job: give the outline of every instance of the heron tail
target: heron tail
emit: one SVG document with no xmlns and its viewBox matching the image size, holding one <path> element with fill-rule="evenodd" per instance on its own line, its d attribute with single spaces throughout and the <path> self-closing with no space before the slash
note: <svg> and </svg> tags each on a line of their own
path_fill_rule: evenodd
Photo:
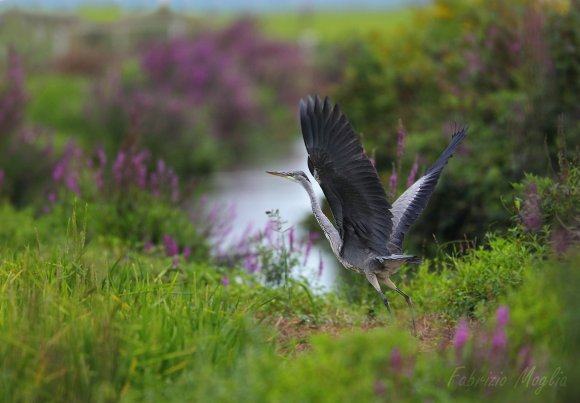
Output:
<svg viewBox="0 0 580 403">
<path fill-rule="evenodd" d="M 387 256 L 379 257 L 376 258 L 380 263 L 384 265 L 388 265 L 389 262 L 398 261 L 404 261 L 404 263 L 413 264 L 420 264 L 422 263 L 421 259 L 417 256 L 409 255 L 391 255 Z"/>
</svg>

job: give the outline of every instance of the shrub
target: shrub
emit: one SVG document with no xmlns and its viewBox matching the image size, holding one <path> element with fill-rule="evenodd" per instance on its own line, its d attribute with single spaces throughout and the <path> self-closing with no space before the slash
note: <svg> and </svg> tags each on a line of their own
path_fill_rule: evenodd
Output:
<svg viewBox="0 0 580 403">
<path fill-rule="evenodd" d="M 418 249 L 432 233 L 441 241 L 452 240 L 465 233 L 469 238 L 482 237 L 490 223 L 499 228 L 509 225 L 509 215 L 500 202 L 500 196 L 510 192 L 510 183 L 522 179 L 524 171 L 542 174 L 548 173 L 550 162 L 556 160 L 559 147 L 558 132 L 567 134 L 567 147 L 573 149 L 580 144 L 580 128 L 573 117 L 578 115 L 577 78 L 579 24 L 573 24 L 578 18 L 578 7 L 560 8 L 559 3 L 531 2 L 487 2 L 443 0 L 416 12 L 414 30 L 399 30 L 396 40 L 375 35 L 350 44 L 347 52 L 350 56 L 343 70 L 343 81 L 337 91 L 337 99 L 364 137 L 368 149 L 377 148 L 376 163 L 384 182 L 388 182 L 396 150 L 396 124 L 401 118 L 408 130 L 408 157 L 403 160 L 404 170 L 410 169 L 418 152 L 420 164 L 428 166 L 444 147 L 450 133 L 449 120 L 468 124 L 470 134 L 464 147 L 465 162 L 451 161 L 425 214 L 408 238 Z M 440 127 L 446 135 L 443 141 Z"/>
<path fill-rule="evenodd" d="M 12 203 L 18 206 L 24 206 L 39 199 L 50 182 L 46 173 L 50 171 L 50 166 L 54 161 L 52 151 L 52 139 L 45 130 L 26 126 L 24 120 L 24 112 L 28 99 L 24 89 L 25 77 L 20 57 L 16 51 L 9 49 L 8 54 L 5 75 L 5 79 L 0 88 L 0 198 L 5 198 Z"/>
<path fill-rule="evenodd" d="M 184 37 L 151 43 L 141 51 L 139 66 L 130 75 L 115 73 L 96 85 L 87 111 L 101 133 L 109 133 L 108 142 L 115 150 L 126 132 L 133 130 L 140 136 L 141 146 L 154 151 L 156 157 L 171 161 L 178 173 L 208 172 L 217 165 L 237 162 L 260 143 L 257 136 L 267 134 L 270 145 L 276 139 L 283 139 L 289 132 L 284 126 L 292 116 L 286 108 L 289 103 L 293 109 L 308 76 L 308 68 L 300 51 L 295 45 L 266 39 L 250 20 L 242 20 L 220 30 L 203 30 L 193 37 Z"/>
<path fill-rule="evenodd" d="M 48 194 L 45 210 L 50 211 L 54 220 L 65 221 L 76 199 L 89 204 L 91 213 L 88 218 L 92 233 L 122 240 L 126 244 L 134 246 L 176 244 L 170 248 L 165 247 L 166 255 L 173 256 L 180 252 L 196 260 L 208 257 L 209 245 L 204 233 L 206 217 L 202 214 L 195 215 L 188 213 L 188 209 L 195 209 L 195 206 L 187 206 L 183 204 L 191 195 L 192 188 L 185 194 L 174 171 L 161 160 L 151 167 L 151 155 L 145 151 L 138 151 L 132 148 L 120 150 L 113 159 L 109 159 L 103 149 L 97 149 L 94 154 L 87 157 L 85 153 L 73 143 L 69 143 L 52 170 L 52 188 Z"/>
<path fill-rule="evenodd" d="M 580 243 L 580 208 L 578 204 L 580 197 L 580 169 L 576 155 L 569 160 L 561 154 L 560 161 L 560 170 L 555 179 L 528 174 L 523 182 L 513 185 L 518 196 L 514 199 L 514 204 L 517 221 L 525 231 L 536 233 L 541 231 L 544 225 L 548 225 L 550 229 L 550 241 L 553 251 L 558 255 L 562 255 L 574 244 Z"/>
</svg>

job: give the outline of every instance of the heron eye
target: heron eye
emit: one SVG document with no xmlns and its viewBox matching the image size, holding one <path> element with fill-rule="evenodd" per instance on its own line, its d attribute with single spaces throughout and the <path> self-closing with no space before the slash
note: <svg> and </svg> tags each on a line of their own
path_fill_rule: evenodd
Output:
<svg viewBox="0 0 580 403">
<path fill-rule="evenodd" d="M 308 156 L 307 164 L 308 162 L 308 167 L 311 174 L 314 176 L 314 167 L 312 162 L 310 158 Z"/>
</svg>

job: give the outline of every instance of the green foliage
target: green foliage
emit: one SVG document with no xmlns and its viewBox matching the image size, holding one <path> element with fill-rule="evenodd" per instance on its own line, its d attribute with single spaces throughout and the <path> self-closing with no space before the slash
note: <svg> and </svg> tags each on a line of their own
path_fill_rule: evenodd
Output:
<svg viewBox="0 0 580 403">
<path fill-rule="evenodd" d="M 133 248 L 142 248 L 145 243 L 156 245 L 163 245 L 164 235 L 168 235 L 177 242 L 178 247 L 189 247 L 191 252 L 190 259 L 197 261 L 203 261 L 209 258 L 209 244 L 203 233 L 203 229 L 198 227 L 186 211 L 176 206 L 153 197 L 147 193 L 132 189 L 130 193 L 131 197 L 126 196 L 88 203 L 83 217 L 87 222 L 89 237 L 104 237 L 111 240 L 115 240 Z M 84 199 L 78 200 L 70 195 L 65 200 L 54 205 L 51 213 L 43 217 L 42 221 L 57 228 L 67 221 L 67 217 L 85 203 Z"/>
<path fill-rule="evenodd" d="M 555 178 L 527 175 L 524 181 L 513 186 L 518 196 L 514 200 L 514 209 L 519 222 L 523 224 L 524 229 L 532 231 L 537 228 L 529 228 L 536 220 L 538 225 L 547 224 L 551 227 L 553 236 L 561 236 L 562 239 L 552 238 L 553 248 L 557 250 L 566 249 L 573 240 L 578 240 L 580 236 L 580 207 L 578 201 L 580 197 L 580 167 L 576 158 L 569 160 L 561 155 L 560 160 L 561 171 Z"/>
<path fill-rule="evenodd" d="M 51 183 L 51 178 L 47 173 L 51 172 L 54 161 L 53 157 L 48 153 L 48 145 L 42 145 L 46 142 L 45 133 L 40 133 L 34 142 L 28 142 L 15 138 L 0 139 L 0 159 L 5 178 L 2 185 L 1 196 L 4 197 L 14 205 L 23 207 L 33 204 L 43 197 Z M 30 133 L 34 138 L 38 135 L 34 133 Z"/>
<path fill-rule="evenodd" d="M 514 236 L 506 237 L 489 236 L 486 245 L 469 251 L 464 257 L 430 261 L 420 267 L 407 286 L 412 292 L 416 305 L 429 312 L 442 313 L 453 320 L 463 316 L 478 316 L 494 307 L 498 299 L 509 291 L 518 288 L 523 282 L 524 273 L 534 267 L 546 253 L 545 239 L 525 239 Z M 408 267 L 403 270 L 404 275 L 416 269 Z"/>
<path fill-rule="evenodd" d="M 440 399 L 481 399 L 490 393 L 497 398 L 552 400 L 556 389 L 548 386 L 538 397 L 531 388 L 504 388 L 466 387 L 450 381 L 457 368 L 475 363 L 470 361 L 457 362 L 454 352 L 425 350 L 404 326 L 369 321 L 364 306 L 352 305 L 338 295 L 311 292 L 305 282 L 289 279 L 280 287 L 264 287 L 256 276 L 203 263 L 181 262 L 177 264 L 158 254 L 141 253 L 107 233 L 94 236 L 95 214 L 91 207 L 74 207 L 67 217 L 62 209 L 36 220 L 29 210 L 16 211 L 5 205 L 0 211 L 0 263 L 0 395 L 3 400 L 183 401 L 190 400 L 232 401 L 249 396 L 256 401 L 345 401 L 357 398 L 367 401 Z M 413 296 L 418 315 L 445 313 L 451 320 L 475 314 L 483 324 L 500 300 L 511 306 L 508 346 L 502 361 L 511 383 L 517 379 L 521 353 L 528 344 L 543 374 L 564 363 L 568 374 L 576 373 L 573 361 L 542 358 L 552 351 L 573 352 L 569 337 L 575 311 L 568 295 L 558 296 L 557 289 L 573 283 L 576 260 L 546 261 L 546 238 L 516 231 L 503 237 L 489 236 L 487 246 L 474 249 L 462 257 L 444 258 L 420 267 L 414 278 L 399 285 Z M 299 332 L 314 326 L 348 327 L 356 327 L 336 338 L 331 330 L 310 337 Z M 272 325 L 296 317 L 294 336 L 285 336 Z M 391 298 L 400 323 L 409 314 L 402 298 Z M 370 324 L 381 326 L 369 332 L 358 328 Z M 299 354 L 302 343 L 308 343 L 310 350 Z M 481 348 L 471 342 L 469 349 Z M 465 355 L 472 361 L 478 356 Z"/>
<path fill-rule="evenodd" d="M 17 211 L 10 204 L 4 203 L 0 203 L 0 221 L 2 224 L 0 227 L 0 249 L 9 250 L 16 250 L 17 248 L 29 246 L 36 240 L 37 232 L 35 228 L 38 224 L 31 210 L 29 209 Z"/>
<path fill-rule="evenodd" d="M 328 10 L 321 12 L 313 10 L 300 13 L 264 14 L 257 16 L 258 21 L 265 32 L 273 36 L 288 39 L 297 39 L 312 38 L 312 40 L 332 43 L 339 40 L 343 40 L 353 36 L 363 35 L 376 32 L 384 34 L 390 34 L 399 26 L 409 22 L 413 12 L 409 7 L 394 10 L 382 11 L 376 10 L 370 11 L 350 10 L 346 12 L 336 12 Z"/>
<path fill-rule="evenodd" d="M 83 400 L 110 401 L 133 389 L 144 390 L 146 386 L 174 378 L 186 367 L 191 369 L 216 365 L 226 369 L 246 347 L 255 343 L 256 330 L 248 313 L 228 297 L 226 290 L 215 282 L 195 279 L 196 266 L 185 267 L 192 281 L 179 281 L 179 274 L 155 277 L 162 261 L 116 257 L 91 248 L 78 255 L 73 254 L 75 244 L 71 238 L 69 246 L 54 249 L 46 256 L 36 250 L 29 250 L 8 261 L 3 256 L 0 272 L 3 294 L 3 303 L 0 311 L 2 334 L 0 353 L 2 399 L 7 401 L 30 400 L 78 401 Z"/>
<path fill-rule="evenodd" d="M 83 105 L 88 94 L 88 82 L 86 78 L 59 75 L 53 74 L 32 75 L 26 82 L 26 88 L 29 95 L 29 103 L 26 110 L 27 118 L 36 125 L 57 129 L 57 136 L 68 138 L 72 136 L 82 141 L 88 141 L 87 136 L 87 121 Z"/>
<path fill-rule="evenodd" d="M 577 80 L 579 24 L 573 24 L 578 18 L 578 7 L 563 8 L 557 3 L 523 2 L 441 0 L 415 13 L 411 30 L 400 29 L 397 35 L 371 35 L 338 51 L 349 55 L 342 72 L 343 80 L 337 90 L 336 97 L 364 138 L 368 150 L 376 149 L 377 167 L 386 183 L 395 159 L 397 122 L 400 118 L 408 129 L 407 158 L 403 161 L 404 173 L 410 168 L 417 153 L 422 166 L 428 167 L 445 146 L 452 128 L 448 121 L 469 124 L 469 135 L 462 153 L 450 162 L 424 216 L 408 238 L 414 249 L 423 248 L 433 233 L 440 241 L 449 241 L 463 234 L 471 238 L 481 238 L 491 225 L 504 228 L 509 222 L 509 215 L 499 201 L 501 196 L 510 192 L 510 182 L 521 180 L 524 171 L 546 175 L 565 137 L 569 149 L 573 150 L 580 145 L 580 128 L 576 119 L 578 99 Z"/>
</svg>

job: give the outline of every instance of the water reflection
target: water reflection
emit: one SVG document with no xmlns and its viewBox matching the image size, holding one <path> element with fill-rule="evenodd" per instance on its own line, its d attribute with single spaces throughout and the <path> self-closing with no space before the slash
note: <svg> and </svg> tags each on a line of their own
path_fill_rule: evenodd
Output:
<svg viewBox="0 0 580 403">
<path fill-rule="evenodd" d="M 264 171 L 269 170 L 301 170 L 308 172 L 306 160 L 307 153 L 301 140 L 295 144 L 284 158 L 277 161 L 272 161 L 261 165 L 240 170 L 218 173 L 215 182 L 215 189 L 211 198 L 213 202 L 223 204 L 233 204 L 236 213 L 233 219 L 233 227 L 230 240 L 239 239 L 244 233 L 248 225 L 252 224 L 254 228 L 263 228 L 268 220 L 266 211 L 278 209 L 283 220 L 287 222 L 286 227 L 295 225 L 298 238 L 308 232 L 299 224 L 308 216 L 312 214 L 307 193 L 298 185 L 287 180 L 269 175 Z M 336 260 L 327 249 L 318 244 L 314 246 L 306 264 L 297 274 L 303 275 L 310 279 L 315 279 L 314 284 L 320 286 L 324 289 L 329 289 L 334 285 L 337 277 L 336 268 Z M 322 256 L 324 269 L 319 280 L 317 276 L 320 256 Z M 323 198 L 322 191 L 312 178 L 317 197 Z M 327 241 L 323 238 L 320 243 Z"/>
</svg>

